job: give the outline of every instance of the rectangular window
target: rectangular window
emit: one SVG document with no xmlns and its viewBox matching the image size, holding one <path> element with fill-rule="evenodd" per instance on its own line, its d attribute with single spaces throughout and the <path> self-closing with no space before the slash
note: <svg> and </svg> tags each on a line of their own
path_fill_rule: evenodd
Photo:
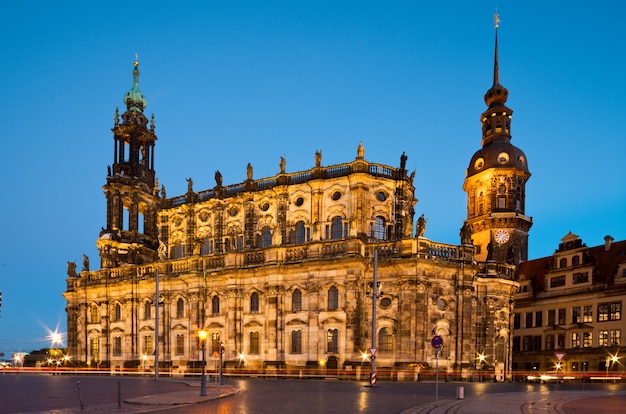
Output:
<svg viewBox="0 0 626 414">
<path fill-rule="evenodd" d="M 572 322 L 573 324 L 580 323 L 582 319 L 581 318 L 581 307 L 573 307 L 572 310 Z"/>
<path fill-rule="evenodd" d="M 598 346 L 601 347 L 607 347 L 609 343 L 609 332 L 606 330 L 599 330 L 598 333 Z"/>
<path fill-rule="evenodd" d="M 532 312 L 527 312 L 525 315 L 525 328 L 531 328 L 533 327 L 532 323 L 532 319 L 533 315 Z"/>
<path fill-rule="evenodd" d="M 547 324 L 548 326 L 552 326 L 556 325 L 556 312 L 553 308 L 552 310 L 548 310 L 548 319 Z"/>
<path fill-rule="evenodd" d="M 542 337 L 540 336 L 534 336 L 533 339 L 534 343 L 533 345 L 533 349 L 534 351 L 538 351 L 542 349 L 541 344 L 542 346 Z"/>
<path fill-rule="evenodd" d="M 522 351 L 531 351 L 532 349 L 532 337 L 530 336 L 523 336 L 522 341 Z"/>
<path fill-rule="evenodd" d="M 551 278 L 550 281 L 550 286 L 551 288 L 555 288 L 565 286 L 566 278 L 565 280 L 565 275 L 560 275 L 562 276 L 556 276 Z"/>
<path fill-rule="evenodd" d="M 514 338 L 513 336 L 513 351 L 516 352 L 517 352 L 521 350 L 520 345 L 520 338 L 519 336 L 515 336 Z"/>
<path fill-rule="evenodd" d="M 548 350 L 553 350 L 554 348 L 554 335 L 546 335 L 545 342 L 545 349 Z"/>
<path fill-rule="evenodd" d="M 543 313 L 542 311 L 536 311 L 535 314 L 535 327 L 542 327 L 543 325 L 542 317 Z"/>
<path fill-rule="evenodd" d="M 584 323 L 593 322 L 592 305 L 585 305 L 583 308 L 583 321 Z"/>
<path fill-rule="evenodd" d="M 566 309 L 564 308 L 558 310 L 558 325 L 562 325 L 566 324 Z"/>
<path fill-rule="evenodd" d="M 99 360 L 99 337 L 95 337 L 91 339 L 91 353 L 92 359 L 96 362 L 100 361 Z"/>
<path fill-rule="evenodd" d="M 583 341 L 582 346 L 583 344 L 583 347 L 587 348 L 592 346 L 592 332 L 583 332 L 582 335 Z"/>
<path fill-rule="evenodd" d="M 612 321 L 621 320 L 621 302 L 613 302 L 611 303 L 603 303 L 598 305 L 598 321 Z"/>
<path fill-rule="evenodd" d="M 154 351 L 153 346 L 153 337 L 149 335 L 143 337 L 143 354 L 147 355 L 151 355 Z"/>
<path fill-rule="evenodd" d="M 558 334 L 556 338 L 557 339 L 556 348 L 557 349 L 564 349 L 565 347 L 565 334 Z"/>
<path fill-rule="evenodd" d="M 301 354 L 302 352 L 302 332 L 299 330 L 295 331 L 292 331 L 291 339 L 291 353 L 294 354 Z"/>
<path fill-rule="evenodd" d="M 252 354 L 259 354 L 259 332 L 250 332 L 250 349 L 249 353 Z"/>
<path fill-rule="evenodd" d="M 329 329 L 327 332 L 327 352 L 330 353 L 338 353 L 338 329 Z"/>
<path fill-rule="evenodd" d="M 91 323 L 100 323 L 98 307 L 94 305 L 94 306 L 91 307 Z"/>
<path fill-rule="evenodd" d="M 577 272 L 573 274 L 573 284 L 576 284 L 585 283 L 589 281 L 589 276 L 588 272 Z"/>
<path fill-rule="evenodd" d="M 611 330 L 609 335 L 609 342 L 610 346 L 621 346 L 621 331 L 622 330 L 619 329 L 615 330 Z"/>
<path fill-rule="evenodd" d="M 581 344 L 581 333 L 579 332 L 573 332 L 572 335 L 572 348 L 579 348 Z"/>
<path fill-rule="evenodd" d="M 514 329 L 520 329 L 521 327 L 521 314 L 515 312 L 513 320 L 514 325 Z"/>
<path fill-rule="evenodd" d="M 185 347 L 185 339 L 184 334 L 178 334 L 176 338 L 176 355 L 184 355 Z"/>
<path fill-rule="evenodd" d="M 118 356 L 120 356 L 122 353 L 122 338 L 120 337 L 114 337 L 113 340 L 113 355 Z"/>
<path fill-rule="evenodd" d="M 218 352 L 219 354 L 221 344 L 221 340 L 220 333 L 214 332 L 211 335 L 211 354 Z"/>
</svg>

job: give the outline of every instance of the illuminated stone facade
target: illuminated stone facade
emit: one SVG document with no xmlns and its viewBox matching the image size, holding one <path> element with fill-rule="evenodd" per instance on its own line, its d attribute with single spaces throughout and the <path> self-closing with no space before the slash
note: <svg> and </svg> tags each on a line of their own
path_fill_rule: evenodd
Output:
<svg viewBox="0 0 626 414">
<path fill-rule="evenodd" d="M 138 88 L 139 70 L 135 61 L 133 88 L 123 98 L 128 110 L 114 118 L 114 160 L 106 179 L 107 223 L 97 240 L 101 269 L 90 271 L 87 259 L 79 273 L 69 265 L 66 291 L 69 351 L 75 363 L 111 367 L 154 367 L 156 346 L 160 363 L 180 373 L 200 364 L 199 329 L 208 330 L 207 354 L 212 355 L 223 342 L 225 366 L 250 369 L 343 370 L 355 370 L 364 363 L 363 355 L 374 347 L 380 371 L 417 373 L 435 365 L 435 352 L 430 342 L 434 335 L 442 335 L 445 345 L 439 356 L 439 366 L 455 376 L 467 378 L 479 371 L 495 374 L 501 381 L 510 373 L 513 295 L 520 285 L 514 281 L 515 261 L 498 254 L 489 257 L 473 245 L 473 232 L 484 245 L 483 233 L 493 237 L 498 225 L 518 234 L 506 247 L 526 249 L 529 219 L 522 215 L 524 199 L 516 208 L 505 205 L 506 222 L 496 220 L 495 206 L 485 202 L 483 214 L 469 213 L 457 246 L 426 239 L 425 223 L 415 219 L 414 173 L 406 174 L 404 152 L 397 167 L 367 162 L 363 145 L 357 146 L 355 159 L 339 165 L 323 166 L 321 151 L 315 154 L 313 168 L 287 173 L 285 159 L 279 161 L 277 175 L 256 180 L 249 164 L 244 182 L 224 186 L 220 172 L 215 172 L 215 187 L 196 191 L 190 177 L 186 194 L 170 198 L 156 180 L 154 123 L 145 117 L 146 100 Z M 508 197 L 516 200 L 515 189 L 529 177 L 527 168 L 498 164 L 483 166 L 480 174 L 505 176 Z M 380 286 L 376 300 L 376 341 L 372 347 L 372 282 L 375 270 Z M 465 183 L 471 206 L 478 180 L 470 176 Z M 483 152 L 500 140 L 483 140 Z M 487 358 L 477 364 L 479 354 Z"/>
</svg>

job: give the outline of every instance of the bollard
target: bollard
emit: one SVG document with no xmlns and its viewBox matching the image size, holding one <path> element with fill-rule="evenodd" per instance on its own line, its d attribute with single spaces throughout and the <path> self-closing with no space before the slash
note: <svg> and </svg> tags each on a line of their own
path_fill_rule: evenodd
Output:
<svg viewBox="0 0 626 414">
<path fill-rule="evenodd" d="M 80 408 L 81 412 L 84 411 L 84 406 L 82 398 L 81 390 L 80 381 L 77 381 L 77 386 L 79 397 L 80 404 Z"/>
<path fill-rule="evenodd" d="M 464 387 L 462 386 L 458 386 L 457 389 L 457 399 L 464 399 Z"/>
<path fill-rule="evenodd" d="M 116 408 L 120 409 L 122 408 L 121 401 L 121 383 L 122 382 L 118 381 L 118 407 Z"/>
</svg>

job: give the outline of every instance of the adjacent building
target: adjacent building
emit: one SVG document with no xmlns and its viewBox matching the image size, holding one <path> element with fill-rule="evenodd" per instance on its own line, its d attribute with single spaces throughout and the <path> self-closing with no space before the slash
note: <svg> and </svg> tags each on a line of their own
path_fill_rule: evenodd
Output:
<svg viewBox="0 0 626 414">
<path fill-rule="evenodd" d="M 251 164 L 247 166 L 245 181 L 225 185 L 219 171 L 215 172 L 215 187 L 197 190 L 189 177 L 187 193 L 170 197 L 156 178 L 155 154 L 157 138 L 154 121 L 143 114 L 148 102 L 139 89 L 139 62 L 134 63 L 132 88 L 124 96 L 125 112 L 116 114 L 113 129 L 113 158 L 103 187 L 107 204 L 105 225 L 97 238 L 101 269 L 91 271 L 87 257 L 80 272 L 69 262 L 66 292 L 69 352 L 76 364 L 114 368 L 162 366 L 181 373 L 198 366 L 201 356 L 198 331 L 208 331 L 207 349 L 210 356 L 224 347 L 225 366 L 239 369 L 358 372 L 374 352 L 379 370 L 412 378 L 436 365 L 459 379 L 486 373 L 501 381 L 511 376 L 514 296 L 520 286 L 515 280 L 515 266 L 526 259 L 531 218 L 525 215 L 525 186 L 530 174 L 525 154 L 511 143 L 511 110 L 505 104 L 509 93 L 500 83 L 496 32 L 493 84 L 484 97 L 488 108 L 481 116 L 482 140 L 480 149 L 471 157 L 463 188 L 467 193 L 467 219 L 460 223 L 459 244 L 446 244 L 428 239 L 424 217 L 416 218 L 415 175 L 405 170 L 407 157 L 403 152 L 396 167 L 367 160 L 363 144 L 357 145 L 355 157 L 337 165 L 324 165 L 321 151 L 315 152 L 311 168 L 288 172 L 286 159 L 280 158 L 275 176 L 256 178 Z M 434 335 L 443 337 L 444 345 L 438 355 L 431 344 Z"/>
<path fill-rule="evenodd" d="M 622 375 L 624 370 L 622 333 L 626 333 L 626 320 L 622 315 L 623 304 L 626 299 L 626 241 L 615 242 L 611 236 L 605 236 L 605 244 L 589 247 L 576 235 L 571 232 L 564 236 L 553 255 L 521 263 L 516 276 L 521 285 L 520 292 L 515 295 L 516 302 L 515 306 L 513 348 L 513 369 L 522 373 L 558 371 L 566 376 L 603 378 L 607 376 Z"/>
</svg>

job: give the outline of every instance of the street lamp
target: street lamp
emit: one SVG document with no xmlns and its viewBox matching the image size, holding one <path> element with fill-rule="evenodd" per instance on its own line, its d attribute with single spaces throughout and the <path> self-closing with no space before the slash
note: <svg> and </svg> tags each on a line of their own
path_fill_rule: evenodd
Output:
<svg viewBox="0 0 626 414">
<path fill-rule="evenodd" d="M 484 376 L 483 372 L 484 366 L 486 363 L 486 355 L 485 357 L 484 353 L 479 353 L 477 358 L 479 363 L 480 370 L 479 377 L 479 382 L 484 382 Z"/>
<path fill-rule="evenodd" d="M 205 351 L 206 341 L 208 336 L 208 332 L 203 329 L 198 332 L 198 336 L 201 343 L 202 353 L 202 368 L 201 385 L 201 389 L 200 396 L 206 396 L 206 387 L 205 364 Z"/>
</svg>

